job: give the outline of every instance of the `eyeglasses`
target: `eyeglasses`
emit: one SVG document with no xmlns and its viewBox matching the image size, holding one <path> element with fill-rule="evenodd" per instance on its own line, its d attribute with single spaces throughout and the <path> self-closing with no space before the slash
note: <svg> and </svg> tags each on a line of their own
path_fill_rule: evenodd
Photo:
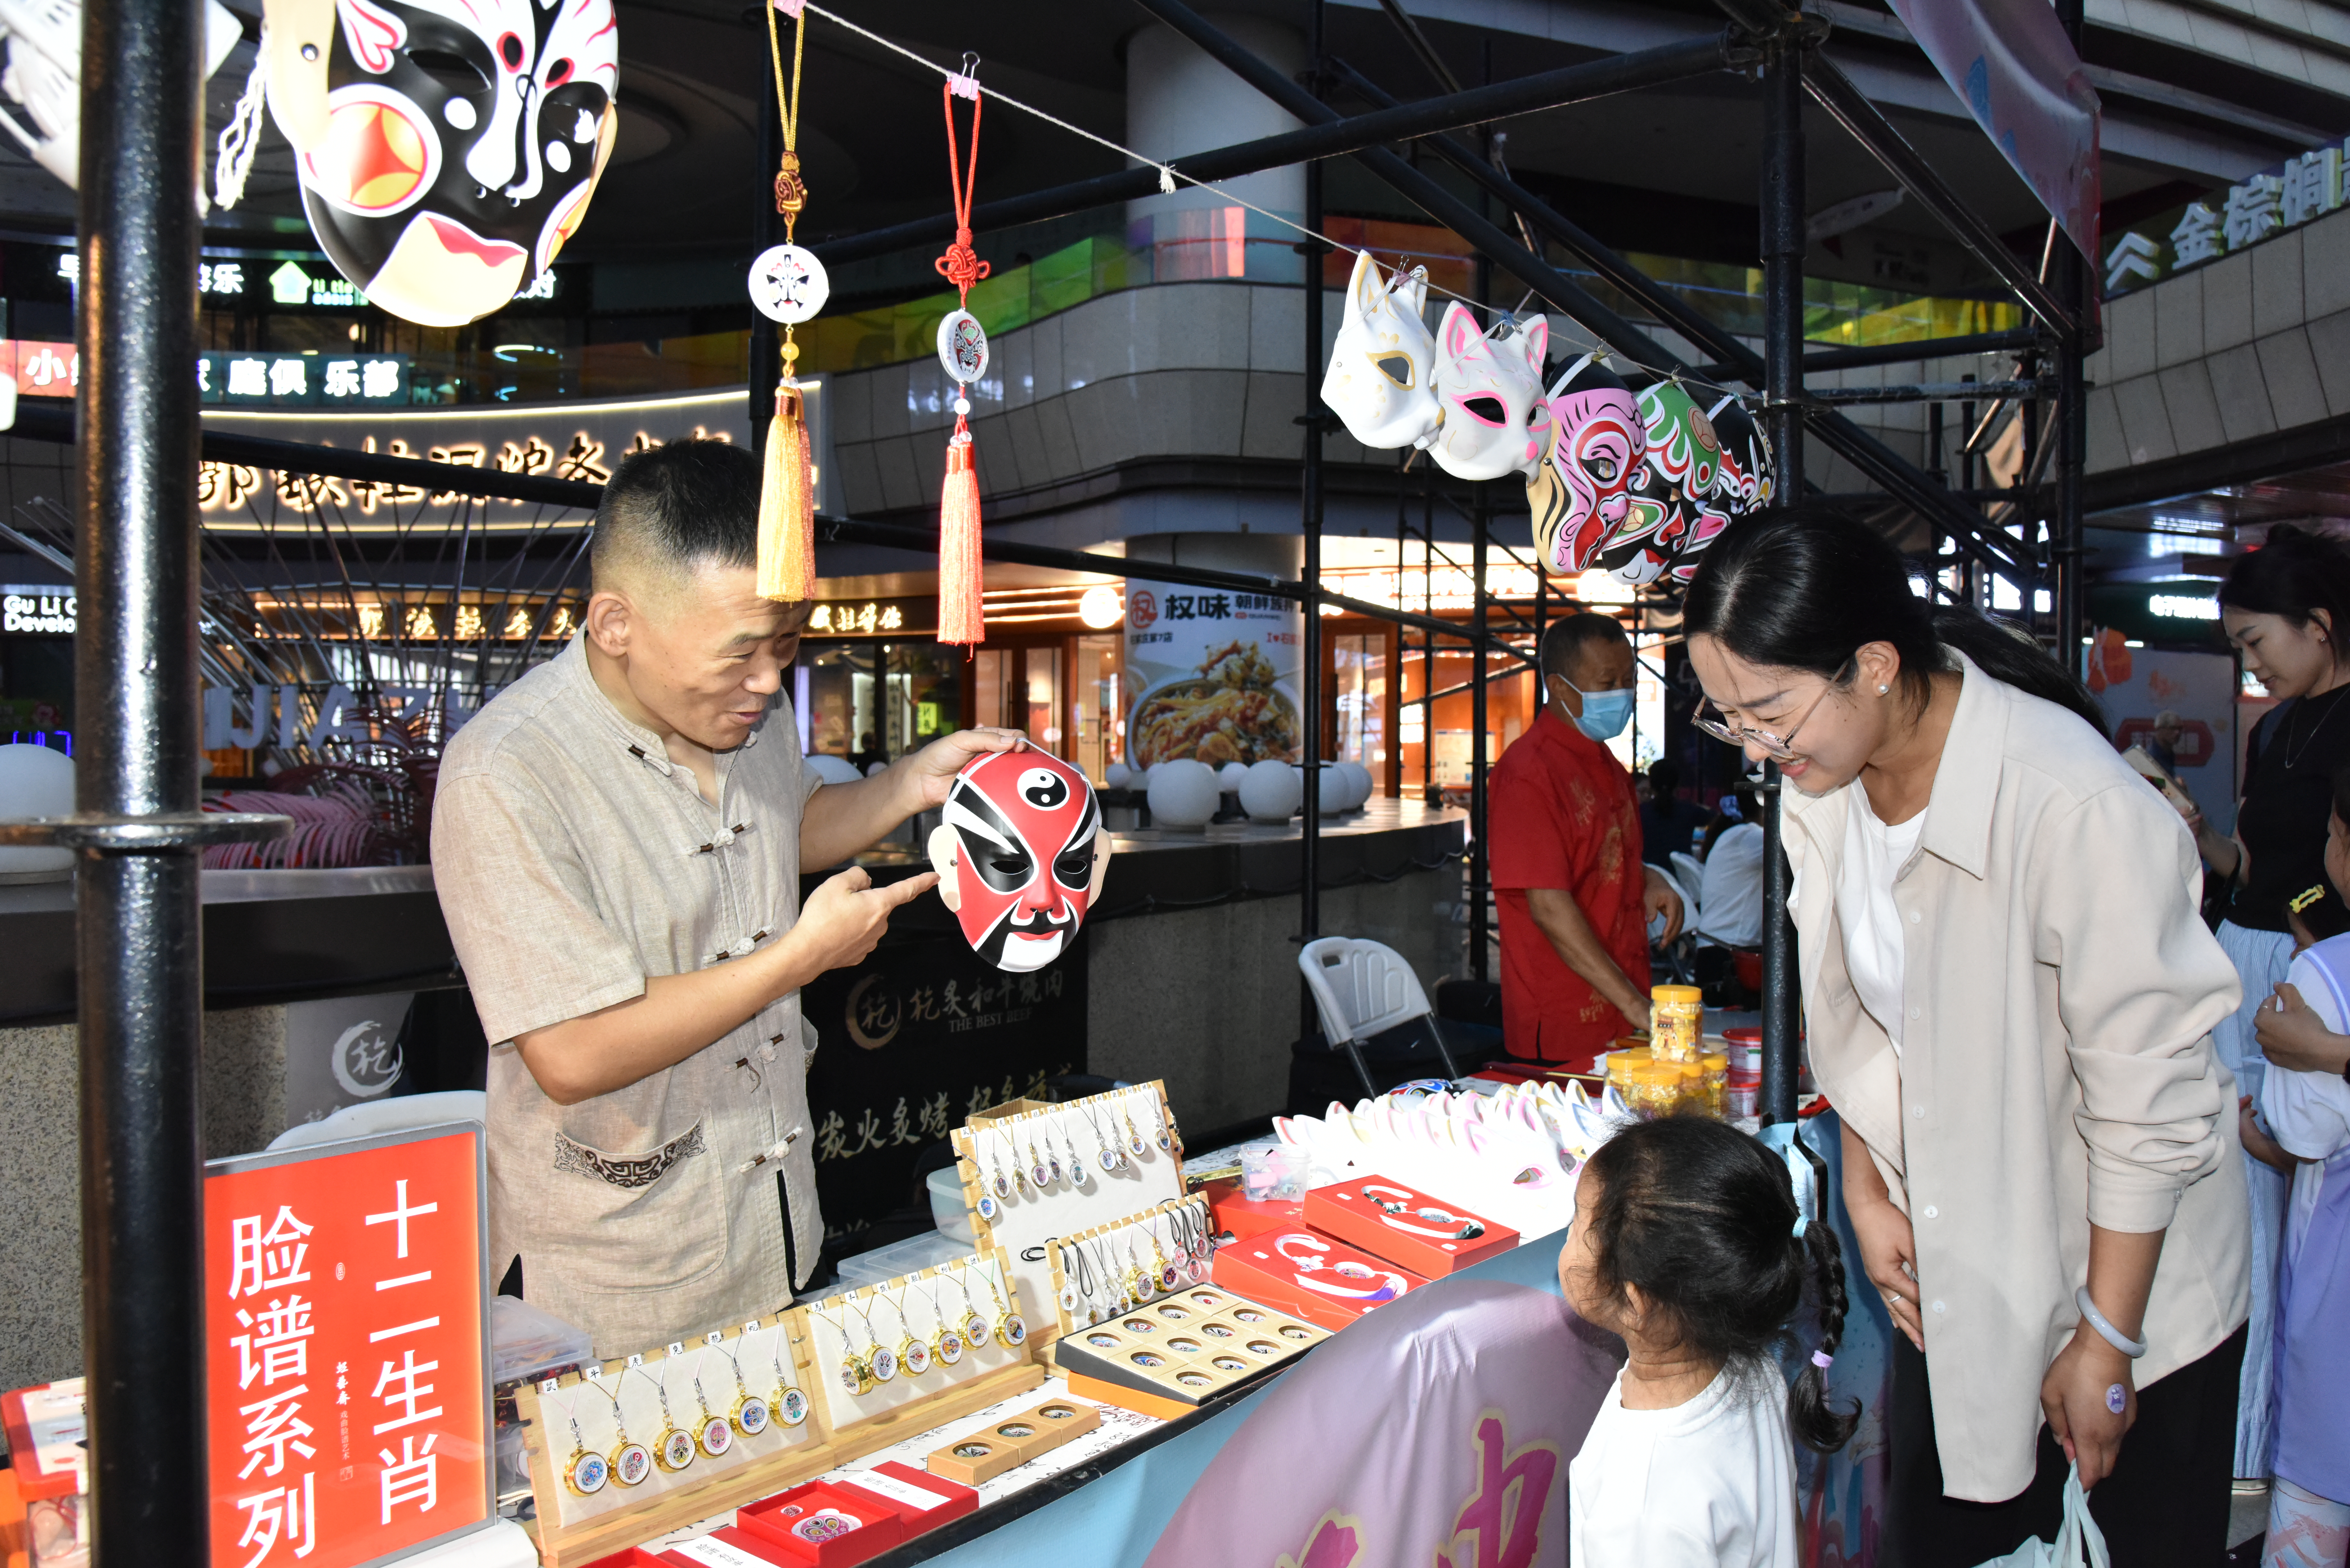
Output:
<svg viewBox="0 0 2350 1568">
<path fill-rule="evenodd" d="M 1710 697 L 1703 700 L 1698 711 L 1692 715 L 1691 723 L 1705 733 L 1738 747 L 1754 746 L 1773 762 L 1786 763 L 1799 756 L 1794 746 L 1794 737 L 1828 695 L 1846 684 L 1856 669 L 1856 659 L 1848 659 L 1783 738 L 1760 729 L 1730 725 L 1723 717 L 1707 717 L 1704 711 L 1711 707 L 1717 715 L 1721 711 Z"/>
</svg>

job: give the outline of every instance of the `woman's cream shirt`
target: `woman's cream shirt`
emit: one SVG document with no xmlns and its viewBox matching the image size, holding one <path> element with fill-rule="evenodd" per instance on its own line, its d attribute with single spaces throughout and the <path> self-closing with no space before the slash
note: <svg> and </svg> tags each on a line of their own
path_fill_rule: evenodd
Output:
<svg viewBox="0 0 2350 1568">
<path fill-rule="evenodd" d="M 1961 657 L 1962 691 L 1935 778 L 1921 842 L 1896 877 L 1895 900 L 1908 937 L 1900 1054 L 1861 1005 L 1847 975 L 1834 891 L 1844 852 L 1849 787 L 1815 799 L 1790 789 L 1784 815 L 1812 1070 L 1823 1092 L 1868 1148 L 1915 1231 L 1936 1436 L 1948 1495 L 1984 1502 L 2014 1497 L 2033 1480 L 2041 1379 L 2080 1321 L 2073 1293 L 2085 1281 L 2090 1225 L 2135 1233 L 2168 1229 L 2135 1372 L 2139 1387 L 2208 1354 L 2248 1317 L 2250 1210 L 2237 1138 L 2235 1081 L 2215 1055 L 2209 1032 L 2239 1005 L 2234 969 L 2198 915 L 2201 864 L 2179 815 L 2074 713 L 1991 679 Z"/>
</svg>

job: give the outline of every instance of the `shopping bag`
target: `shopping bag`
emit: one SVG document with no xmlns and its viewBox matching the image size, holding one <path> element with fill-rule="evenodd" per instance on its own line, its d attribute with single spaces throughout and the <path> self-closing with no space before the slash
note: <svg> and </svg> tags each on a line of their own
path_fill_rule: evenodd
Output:
<svg viewBox="0 0 2350 1568">
<path fill-rule="evenodd" d="M 2079 1484 L 2077 1462 L 2070 1466 L 2064 1490 L 2064 1516 L 2058 1535 L 2053 1542 L 2032 1539 L 2012 1552 L 1979 1564 L 1979 1568 L 2110 1568 L 2110 1558 L 2100 1530 L 2087 1507 L 2087 1495 Z"/>
</svg>

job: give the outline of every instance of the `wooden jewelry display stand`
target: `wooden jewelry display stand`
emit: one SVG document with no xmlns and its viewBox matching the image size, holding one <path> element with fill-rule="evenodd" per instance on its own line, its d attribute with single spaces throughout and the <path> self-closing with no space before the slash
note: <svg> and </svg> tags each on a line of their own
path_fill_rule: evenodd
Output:
<svg viewBox="0 0 2350 1568">
<path fill-rule="evenodd" d="M 858 1396 L 843 1376 L 837 1324 L 846 1318 L 861 1342 L 868 1314 L 883 1314 L 872 1325 L 893 1348 L 899 1324 L 889 1303 L 906 1300 L 910 1332 L 936 1334 L 938 1313 L 927 1309 L 933 1291 L 957 1319 L 964 1303 L 955 1277 L 965 1275 L 975 1311 L 998 1321 L 983 1281 L 1011 1278 L 998 1251 L 754 1321 L 743 1327 L 516 1389 L 537 1516 L 530 1525 L 545 1568 L 577 1568 L 654 1536 L 767 1496 L 852 1462 L 903 1438 L 1038 1386 L 1046 1376 L 1025 1345 L 1007 1348 L 995 1337 L 951 1366 L 933 1363 L 919 1378 L 905 1373 Z M 700 1430 L 705 1404 L 713 1417 L 730 1415 L 740 1395 L 728 1350 L 740 1361 L 743 1387 L 764 1399 L 778 1381 L 806 1399 L 806 1421 L 787 1428 L 777 1412 L 756 1438 L 733 1432 L 728 1451 L 716 1459 L 700 1450 L 687 1468 L 672 1472 L 655 1463 L 640 1486 L 622 1486 L 615 1476 L 589 1497 L 571 1490 L 563 1478 L 577 1445 L 606 1457 L 619 1446 L 622 1424 L 629 1439 L 657 1450 L 665 1428 L 660 1393 L 666 1387 L 670 1419 L 690 1432 Z M 1010 1311 L 1021 1310 L 1015 1285 L 1006 1298 Z"/>
<path fill-rule="evenodd" d="M 998 1250 L 1012 1259 L 1012 1276 L 1038 1314 L 1031 1328 L 1039 1343 L 1056 1338 L 1063 1328 L 1055 1310 L 1058 1284 L 1052 1277 L 1052 1240 L 1121 1220 L 1182 1196 L 1183 1146 L 1160 1080 L 1058 1105 L 1020 1099 L 972 1116 L 951 1135 L 967 1205 L 981 1251 Z M 993 1182 L 999 1171 L 1010 1180 L 1015 1163 L 1023 1174 L 1007 1199 L 996 1193 Z M 1072 1179 L 1071 1158 L 1086 1162 L 1086 1181 Z M 1112 1147 L 1120 1158 L 1114 1168 L 1104 1168 L 1102 1152 Z M 1029 1173 L 1044 1165 L 1047 1179 L 1039 1185 Z M 994 1213 L 983 1212 L 983 1195 Z"/>
</svg>

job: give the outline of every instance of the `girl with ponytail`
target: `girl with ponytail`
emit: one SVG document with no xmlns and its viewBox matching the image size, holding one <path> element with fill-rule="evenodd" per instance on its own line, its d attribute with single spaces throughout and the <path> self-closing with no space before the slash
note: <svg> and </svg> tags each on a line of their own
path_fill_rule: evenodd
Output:
<svg viewBox="0 0 2350 1568">
<path fill-rule="evenodd" d="M 1685 1116 L 1632 1126 L 1599 1147 L 1579 1176 L 1575 1215 L 1558 1264 L 1563 1292 L 1581 1317 L 1623 1336 L 1630 1355 L 1569 1469 L 1570 1561 L 1581 1568 L 1664 1568 L 1700 1563 L 1725 1568 L 1794 1568 L 1798 1561 L 1793 1438 L 1821 1453 L 1842 1448 L 1860 1418 L 1857 1401 L 1838 1409 L 1826 1396 L 1826 1376 L 1841 1339 L 1847 1304 L 1840 1244 L 1833 1229 L 1802 1215 L 1785 1163 L 1757 1140 L 1717 1120 Z M 1781 1376 L 1774 1355 L 1784 1348 L 1804 1358 L 1792 1386 Z M 1815 1304 L 1816 1338 L 1797 1326 L 1806 1295 Z"/>
<path fill-rule="evenodd" d="M 2237 1006 L 2236 971 L 2199 917 L 2200 862 L 2186 823 L 2116 755 L 2081 683 L 2027 638 L 1968 609 L 1930 607 L 1895 547 L 1870 527 L 1822 508 L 1795 506 L 1734 524 L 1703 556 L 1684 601 L 1690 660 L 1709 700 L 1695 722 L 1779 769 L 1810 1068 L 1842 1122 L 1843 1195 L 1862 1273 L 1894 1324 L 1881 1552 L 1909 1568 L 1969 1568 L 2059 1529 L 2067 1469 L 2075 1466 L 2116 1563 L 2216 1562 L 2225 1552 L 2249 1289 L 2248 1201 L 2230 1076 L 2210 1036 Z"/>
</svg>

